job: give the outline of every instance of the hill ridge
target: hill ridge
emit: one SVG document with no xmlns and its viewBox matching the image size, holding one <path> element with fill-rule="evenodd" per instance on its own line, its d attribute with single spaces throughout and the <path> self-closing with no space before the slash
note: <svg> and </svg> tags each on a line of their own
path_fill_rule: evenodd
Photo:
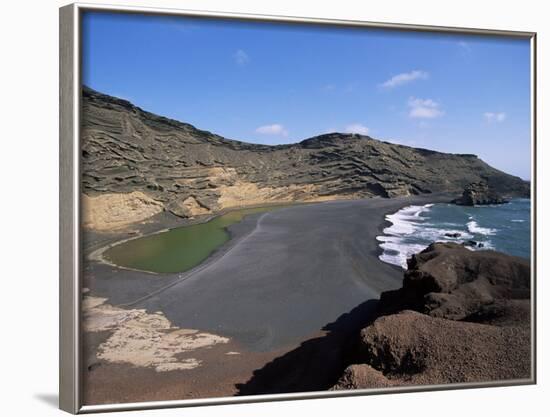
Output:
<svg viewBox="0 0 550 417">
<path fill-rule="evenodd" d="M 128 211 L 150 213 L 152 205 L 186 218 L 234 207 L 303 201 L 318 201 L 379 196 L 390 197 L 436 192 L 460 193 L 468 183 L 484 181 L 498 192 L 510 196 L 529 196 L 529 183 L 491 167 L 476 156 L 469 154 L 452 154 L 380 141 L 369 136 L 334 132 L 316 136 L 297 143 L 271 146 L 228 139 L 192 125 L 148 112 L 126 100 L 110 96 L 85 87 L 82 91 L 82 188 L 86 197 L 84 209 L 96 216 Z M 126 206 L 113 208 L 114 201 L 123 201 Z M 126 198 L 113 198 L 123 193 Z"/>
</svg>

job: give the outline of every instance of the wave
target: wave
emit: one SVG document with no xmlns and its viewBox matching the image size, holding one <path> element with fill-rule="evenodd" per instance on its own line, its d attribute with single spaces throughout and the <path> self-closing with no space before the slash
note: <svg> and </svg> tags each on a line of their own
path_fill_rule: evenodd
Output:
<svg viewBox="0 0 550 417">
<path fill-rule="evenodd" d="M 467 224 L 468 231 L 471 233 L 475 234 L 479 234 L 488 236 L 493 235 L 497 232 L 497 229 L 481 227 L 478 224 L 475 220 L 470 220 Z M 469 218 L 472 219 L 471 215 Z"/>
<path fill-rule="evenodd" d="M 383 250 L 382 254 L 378 258 L 384 262 L 399 266 L 406 270 L 407 267 L 407 259 L 414 254 L 419 252 L 426 248 L 426 245 L 410 243 L 406 243 L 403 239 L 395 236 L 380 236 L 376 239 L 381 242 L 380 246 Z"/>
<path fill-rule="evenodd" d="M 420 215 L 430 209 L 434 204 L 428 204 L 423 206 L 416 206 L 414 205 L 405 207 L 397 212 L 386 216 L 386 220 L 392 224 L 392 225 L 384 229 L 384 233 L 391 235 L 411 234 L 415 232 L 416 228 L 415 222 L 420 221 Z"/>
<path fill-rule="evenodd" d="M 408 260 L 412 255 L 421 251 L 433 242 L 454 242 L 460 244 L 465 243 L 467 248 L 473 250 L 485 250 L 490 249 L 497 250 L 514 255 L 528 258 L 530 254 L 530 205 L 521 200 L 513 200 L 510 204 L 500 205 L 490 210 L 476 207 L 465 207 L 448 204 L 433 204 L 411 206 L 405 207 L 395 213 L 387 215 L 386 219 L 389 223 L 377 240 L 381 249 L 380 260 L 406 269 Z"/>
<path fill-rule="evenodd" d="M 429 213 L 434 204 L 427 204 L 422 206 L 408 206 L 393 214 L 387 215 L 386 220 L 392 224 L 383 230 L 383 235 L 377 237 L 382 253 L 378 258 L 384 262 L 399 266 L 405 270 L 407 267 L 407 259 L 414 254 L 424 250 L 427 246 L 433 242 L 447 242 L 451 241 L 460 243 L 473 238 L 473 235 L 462 229 L 458 229 L 459 224 L 448 222 L 437 225 L 425 221 L 430 218 L 422 214 Z"/>
</svg>

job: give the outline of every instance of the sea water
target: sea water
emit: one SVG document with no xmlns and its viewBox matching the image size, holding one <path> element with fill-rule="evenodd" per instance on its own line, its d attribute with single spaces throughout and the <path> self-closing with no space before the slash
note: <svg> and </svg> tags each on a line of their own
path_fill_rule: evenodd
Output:
<svg viewBox="0 0 550 417">
<path fill-rule="evenodd" d="M 391 225 L 385 228 L 382 235 L 377 237 L 382 251 L 380 259 L 385 262 L 407 268 L 407 259 L 414 254 L 419 252 L 434 242 L 452 242 L 463 243 L 473 241 L 480 244 L 475 247 L 467 246 L 474 250 L 495 250 L 529 259 L 531 252 L 531 208 L 530 199 L 515 199 L 506 204 L 468 207 L 451 204 L 428 204 L 421 206 L 412 205 L 404 208 L 393 214 L 387 215 L 386 219 Z M 460 234 L 456 237 L 449 236 Z"/>
</svg>

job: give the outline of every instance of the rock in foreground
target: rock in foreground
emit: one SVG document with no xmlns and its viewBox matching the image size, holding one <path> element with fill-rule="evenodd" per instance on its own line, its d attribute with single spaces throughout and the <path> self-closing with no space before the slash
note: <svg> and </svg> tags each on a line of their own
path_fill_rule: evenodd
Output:
<svg viewBox="0 0 550 417">
<path fill-rule="evenodd" d="M 396 385 L 439 384 L 469 382 L 480 382 L 530 378 L 530 334 L 528 326 L 508 326 L 504 327 L 434 318 L 414 311 L 404 311 L 400 313 L 381 317 L 361 332 L 361 349 L 359 358 L 365 363 L 348 367 L 335 388 L 342 389 L 386 387 Z"/>
<path fill-rule="evenodd" d="M 529 261 L 492 251 L 472 252 L 458 244 L 436 243 L 412 258 L 401 289 L 383 293 L 379 305 L 378 319 L 360 332 L 356 348 L 349 360 L 354 365 L 348 366 L 333 389 L 377 388 L 399 385 L 437 384 L 471 382 L 503 381 L 513 379 L 529 379 L 531 372 L 530 283 Z"/>
<path fill-rule="evenodd" d="M 405 272 L 402 289 L 381 293 L 380 309 L 386 314 L 406 309 L 411 309 L 431 316 L 455 320 L 461 320 L 479 312 L 482 307 L 493 304 L 498 300 L 505 302 L 514 299 L 528 299 L 530 295 L 530 264 L 528 260 L 494 251 L 472 251 L 457 243 L 435 243 L 408 260 L 408 270 Z"/>
</svg>

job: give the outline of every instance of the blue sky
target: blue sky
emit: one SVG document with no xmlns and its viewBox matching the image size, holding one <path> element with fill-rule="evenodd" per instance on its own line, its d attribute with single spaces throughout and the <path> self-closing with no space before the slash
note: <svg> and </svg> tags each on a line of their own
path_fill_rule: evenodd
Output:
<svg viewBox="0 0 550 417">
<path fill-rule="evenodd" d="M 526 179 L 530 178 L 530 46 L 527 40 L 336 27 L 214 20 L 166 16 L 154 16 L 89 12 L 83 17 L 83 83 L 99 91 L 126 99 L 148 111 L 189 123 L 232 139 L 268 144 L 292 143 L 320 134 L 334 131 L 363 133 L 378 139 L 447 152 L 474 153 L 493 166 Z"/>
</svg>

